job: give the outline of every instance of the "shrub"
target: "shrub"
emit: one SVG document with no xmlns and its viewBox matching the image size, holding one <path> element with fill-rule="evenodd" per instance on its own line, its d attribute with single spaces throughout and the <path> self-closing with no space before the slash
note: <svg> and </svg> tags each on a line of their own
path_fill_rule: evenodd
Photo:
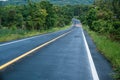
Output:
<svg viewBox="0 0 120 80">
<path fill-rule="evenodd" d="M 93 30 L 92 24 L 94 20 L 95 22 L 97 19 L 97 9 L 93 9 L 95 8 L 91 9 L 90 9 L 86 17 L 86 20 L 88 25 L 91 30 Z"/>
<path fill-rule="evenodd" d="M 0 29 L 4 26 L 0 25 Z"/>
<path fill-rule="evenodd" d="M 116 29 L 120 28 L 120 21 L 116 21 L 112 23 L 114 24 L 113 25 L 115 29 Z"/>
<path fill-rule="evenodd" d="M 109 22 L 104 20 L 99 20 L 97 21 L 93 21 L 92 25 L 93 31 L 95 31 L 101 33 L 109 33 L 113 28 L 112 23 Z"/>
<path fill-rule="evenodd" d="M 117 21 L 113 22 L 113 30 L 111 30 L 110 35 L 111 38 L 120 42 L 120 21 Z"/>
<path fill-rule="evenodd" d="M 10 29 L 14 31 L 14 30 L 18 30 L 17 29 L 16 25 L 12 25 Z"/>
<path fill-rule="evenodd" d="M 28 30 L 32 30 L 33 28 L 33 22 L 31 21 L 26 21 L 26 27 Z"/>
<path fill-rule="evenodd" d="M 106 9 L 104 10 L 99 10 L 97 13 L 97 19 L 110 20 L 112 19 L 113 15 L 112 11 Z"/>
</svg>

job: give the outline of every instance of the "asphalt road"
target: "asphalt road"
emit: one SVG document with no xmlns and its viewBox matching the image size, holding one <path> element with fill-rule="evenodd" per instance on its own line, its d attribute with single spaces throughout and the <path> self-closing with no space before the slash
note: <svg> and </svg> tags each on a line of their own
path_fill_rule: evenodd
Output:
<svg viewBox="0 0 120 80">
<path fill-rule="evenodd" d="M 70 33 L 63 37 L 38 50 L 24 58 L 20 60 L 6 68 L 1 71 L 2 80 L 93 80 L 93 76 L 94 76 L 92 73 L 89 60 L 87 53 L 84 39 L 82 33 L 82 28 L 80 27 L 72 27 L 71 29 L 65 30 L 53 33 L 46 34 L 25 39 L 17 41 L 6 43 L 0 45 L 0 65 L 2 65 L 7 62 L 17 57 L 34 48 L 60 35 L 69 31 L 71 31 Z M 102 59 L 104 64 L 106 64 L 104 68 L 108 69 L 103 71 L 98 70 L 101 69 L 100 65 L 102 64 L 96 63 L 100 61 L 96 61 L 95 66 L 97 70 L 98 75 L 100 79 L 101 80 L 112 80 L 112 79 L 109 74 L 111 69 L 109 63 L 104 59 L 100 58 L 101 59 Z M 99 54 L 97 57 L 99 58 Z M 94 56 L 93 53 L 92 56 Z M 96 66 L 97 64 L 97 68 Z"/>
</svg>

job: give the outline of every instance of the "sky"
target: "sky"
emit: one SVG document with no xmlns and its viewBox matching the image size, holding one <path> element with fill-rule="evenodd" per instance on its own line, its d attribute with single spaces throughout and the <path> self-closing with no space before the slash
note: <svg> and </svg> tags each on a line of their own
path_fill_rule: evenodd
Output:
<svg viewBox="0 0 120 80">
<path fill-rule="evenodd" d="M 1 1 L 8 1 L 6 0 L 0 0 Z"/>
</svg>

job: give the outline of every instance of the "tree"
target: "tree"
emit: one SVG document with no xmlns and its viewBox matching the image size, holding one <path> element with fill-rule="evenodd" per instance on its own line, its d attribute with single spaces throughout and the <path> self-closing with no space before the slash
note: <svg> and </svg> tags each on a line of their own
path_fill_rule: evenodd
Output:
<svg viewBox="0 0 120 80">
<path fill-rule="evenodd" d="M 92 27 L 93 20 L 94 22 L 97 18 L 97 9 L 95 8 L 91 8 L 93 9 L 90 9 L 88 13 L 86 18 L 87 22 L 88 25 L 91 30 L 95 29 Z"/>
<path fill-rule="evenodd" d="M 117 17 L 120 21 L 120 0 L 112 0 L 112 4 L 114 13 L 116 14 L 116 19 Z"/>
<path fill-rule="evenodd" d="M 0 29 L 2 26 L 2 8 L 0 6 Z"/>
<path fill-rule="evenodd" d="M 55 23 L 54 25 L 55 21 L 55 17 L 53 9 L 53 4 L 49 3 L 51 2 L 46 1 L 42 1 L 40 4 L 41 8 L 46 10 L 48 15 L 46 17 L 45 29 L 49 29 L 53 27 L 54 27 Z"/>
</svg>

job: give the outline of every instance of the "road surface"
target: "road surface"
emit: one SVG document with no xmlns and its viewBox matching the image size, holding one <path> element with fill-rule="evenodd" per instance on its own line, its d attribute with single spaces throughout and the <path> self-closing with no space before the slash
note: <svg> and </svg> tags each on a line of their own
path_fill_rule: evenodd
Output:
<svg viewBox="0 0 120 80">
<path fill-rule="evenodd" d="M 30 54 L 19 60 L 2 69 L 1 68 L 1 73 L 2 79 L 0 80 L 112 80 L 112 79 L 109 74 L 110 74 L 111 69 L 109 63 L 99 55 L 97 55 L 97 56 L 99 60 L 95 61 L 95 64 L 90 61 L 91 59 L 90 60 L 91 52 L 89 56 L 89 51 L 87 51 L 87 47 L 85 41 L 85 39 L 81 25 L 76 25 L 76 27 L 74 26 L 71 28 L 70 29 L 52 33 L 42 35 L 33 37 L 31 38 L 24 39 L 11 42 L 2 44 L 0 44 L 0 64 L 1 66 L 10 61 L 41 45 L 61 35 L 63 35 L 63 36 L 48 44 L 41 48 L 34 51 Z M 105 63 L 105 67 L 99 67 L 102 65 L 97 62 L 101 62 L 99 61 L 102 60 L 101 63 Z M 93 57 L 93 60 L 96 60 L 95 57 Z M 102 71 L 104 69 L 108 69 L 104 71 Z M 92 56 L 94 56 L 94 55 L 92 53 Z M 85 35 L 89 36 L 86 34 L 85 34 Z M 87 39 L 88 41 L 88 36 Z"/>
</svg>

